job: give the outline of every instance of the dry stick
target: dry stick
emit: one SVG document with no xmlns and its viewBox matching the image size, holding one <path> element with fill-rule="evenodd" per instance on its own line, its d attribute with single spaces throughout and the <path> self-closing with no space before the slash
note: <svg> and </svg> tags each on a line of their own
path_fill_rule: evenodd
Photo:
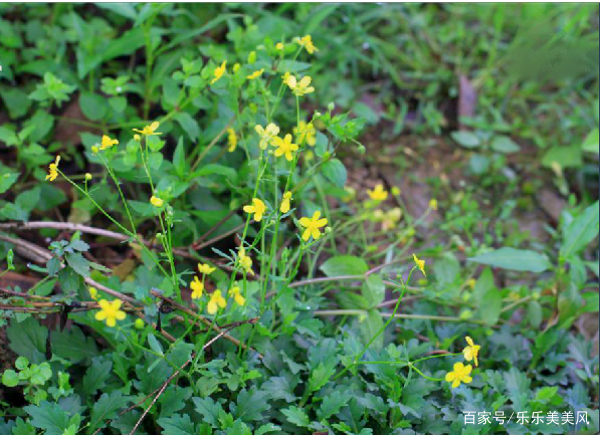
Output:
<svg viewBox="0 0 600 435">
<path fill-rule="evenodd" d="M 175 308 L 197 319 L 207 326 L 214 330 L 216 332 L 221 333 L 223 330 L 218 326 L 199 314 L 167 297 L 163 296 L 157 289 L 151 289 L 150 292 L 153 296 L 157 297 L 166 302 Z M 225 332 L 224 337 L 235 345 L 240 346 L 245 350 L 249 348 L 237 339 L 226 333 Z M 257 353 L 257 354 L 261 360 L 264 356 L 252 348 L 249 349 Z"/>
<path fill-rule="evenodd" d="M 223 218 L 214 225 L 206 232 L 196 241 L 191 245 L 192 249 L 196 250 L 200 249 L 197 247 L 211 234 L 217 229 L 225 222 L 231 218 L 236 212 L 234 209 L 233 211 L 231 211 Z"/>
<path fill-rule="evenodd" d="M 0 234 L 0 239 L 8 242 L 14 244 L 20 255 L 23 250 L 23 256 L 29 258 L 38 263 L 43 264 L 52 258 L 52 254 L 46 250 L 30 242 L 21 239 L 13 238 Z M 139 304 L 138 301 L 122 293 L 105 286 L 88 277 L 84 278 L 84 280 L 88 285 L 92 286 L 125 302 L 127 302 L 133 305 Z M 34 255 L 30 255 L 32 252 Z"/>
<path fill-rule="evenodd" d="M 192 249 L 197 250 L 199 250 L 203 248 L 211 245 L 218 241 L 223 239 L 237 232 L 241 229 L 244 228 L 245 224 L 241 224 L 236 227 L 228 231 L 205 242 L 195 246 L 192 246 Z"/>
<path fill-rule="evenodd" d="M 11 296 L 21 297 L 26 299 L 43 300 L 45 301 L 50 299 L 50 298 L 42 296 L 36 295 L 32 295 L 27 293 L 23 293 L 3 288 L 0 288 L 0 292 L 4 293 Z"/>
</svg>

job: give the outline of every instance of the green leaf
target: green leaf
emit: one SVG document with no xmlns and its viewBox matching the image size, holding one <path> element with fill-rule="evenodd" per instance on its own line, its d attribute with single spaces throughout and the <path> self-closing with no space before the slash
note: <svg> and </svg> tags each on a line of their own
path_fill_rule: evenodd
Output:
<svg viewBox="0 0 600 435">
<path fill-rule="evenodd" d="M 185 151 L 185 147 L 183 142 L 183 138 L 180 137 L 176 148 L 173 155 L 173 165 L 175 169 L 177 176 L 183 180 L 187 179 L 186 174 L 188 170 L 188 166 L 186 160 Z"/>
<path fill-rule="evenodd" d="M 335 364 L 320 362 L 311 372 L 309 378 L 308 389 L 312 392 L 316 392 L 320 390 L 324 385 L 328 383 L 331 378 L 335 373 Z"/>
<path fill-rule="evenodd" d="M 381 303 L 382 303 L 385 297 L 385 287 L 382 276 L 379 274 L 370 274 L 366 279 L 361 288 L 362 294 L 368 303 L 367 308 L 374 308 Z"/>
<path fill-rule="evenodd" d="M 516 271 L 527 271 L 540 273 L 551 268 L 552 265 L 546 256 L 540 254 L 534 251 L 517 249 L 504 247 L 496 250 L 467 259 L 474 262 Z"/>
<path fill-rule="evenodd" d="M 156 353 L 162 355 L 164 355 L 162 347 L 154 335 L 149 335 L 148 338 L 148 345 L 149 343 L 151 349 Z M 161 361 L 159 360 L 157 359 L 157 361 Z"/>
<path fill-rule="evenodd" d="M 272 423 L 268 423 L 259 427 L 254 433 L 254 435 L 263 435 L 267 433 L 279 431 L 281 431 L 281 427 L 273 424 Z"/>
<path fill-rule="evenodd" d="M 456 131 L 451 133 L 451 138 L 455 141 L 460 145 L 466 148 L 473 148 L 478 147 L 481 143 L 479 137 L 474 133 L 467 131 Z"/>
<path fill-rule="evenodd" d="M 368 265 L 364 260 L 358 257 L 349 255 L 333 256 L 325 262 L 320 268 L 323 273 L 329 277 L 347 275 L 360 275 L 366 273 L 368 270 Z"/>
<path fill-rule="evenodd" d="M 174 118 L 181 126 L 188 135 L 192 141 L 192 142 L 196 142 L 200 134 L 200 130 L 199 126 L 197 122 L 189 113 L 185 112 L 179 112 Z"/>
<path fill-rule="evenodd" d="M 89 119 L 93 121 L 98 121 L 104 118 L 108 111 L 108 107 L 105 99 L 99 95 L 86 92 L 87 93 L 82 93 L 79 99 L 79 104 L 82 111 L 85 116 Z"/>
<path fill-rule="evenodd" d="M 163 428 L 165 434 L 176 435 L 194 435 L 197 433 L 194 425 L 189 415 L 185 414 L 175 414 L 174 416 L 168 417 L 159 418 L 157 421 L 158 425 Z"/>
<path fill-rule="evenodd" d="M 494 287 L 488 289 L 482 297 L 478 310 L 479 316 L 487 325 L 492 326 L 496 324 L 499 318 L 502 306 L 502 299 L 500 291 Z"/>
<path fill-rule="evenodd" d="M 218 427 L 218 423 L 219 415 L 224 412 L 220 403 L 216 402 L 210 397 L 203 398 L 195 397 L 192 400 L 195 406 L 195 410 L 203 417 L 203 421 L 209 424 L 214 428 Z"/>
<path fill-rule="evenodd" d="M 44 401 L 38 406 L 31 405 L 23 408 L 32 418 L 28 421 L 36 428 L 44 430 L 44 435 L 62 435 L 69 427 L 70 423 L 68 414 L 57 404 Z"/>
<path fill-rule="evenodd" d="M 21 323 L 13 322 L 7 329 L 7 333 L 10 343 L 9 345 L 12 350 L 19 355 L 25 356 L 31 363 L 37 364 L 46 361 L 45 353 L 46 351 L 46 342 L 48 335 L 48 329 L 40 324 L 34 318 L 30 317 Z"/>
<path fill-rule="evenodd" d="M 170 385 L 164 392 L 159 399 L 160 409 L 160 417 L 165 418 L 171 416 L 185 407 L 192 393 L 192 389 L 189 387 L 182 387 L 175 385 Z"/>
<path fill-rule="evenodd" d="M 79 327 L 74 326 L 68 329 L 62 331 L 56 330 L 52 331 L 51 336 L 51 347 L 54 354 L 75 364 L 85 360 L 89 360 L 98 355 L 98 350 L 93 338 L 85 335 Z"/>
<path fill-rule="evenodd" d="M 345 184 L 347 179 L 347 172 L 345 167 L 342 162 L 337 159 L 332 159 L 324 163 L 322 167 L 323 173 L 327 179 L 329 179 L 332 183 L 338 187 L 342 188 Z"/>
<path fill-rule="evenodd" d="M 106 382 L 109 378 L 111 374 L 112 366 L 113 365 L 111 361 L 102 359 L 98 357 L 93 359 L 93 362 L 88 367 L 83 379 L 83 390 L 86 396 L 93 396 L 97 391 L 102 389 L 106 386 Z"/>
<path fill-rule="evenodd" d="M 319 420 L 327 419 L 333 415 L 337 414 L 341 408 L 347 405 L 351 398 L 349 395 L 343 394 L 338 391 L 336 391 L 324 397 L 321 405 L 318 412 L 318 416 Z"/>
<path fill-rule="evenodd" d="M 127 3 L 97 3 L 97 7 L 109 10 L 124 17 L 128 18 L 132 20 L 135 20 L 137 13 L 133 4 Z"/>
<path fill-rule="evenodd" d="M 599 203 L 596 202 L 584 210 L 582 214 L 572 221 L 566 229 L 563 243 L 560 250 L 561 257 L 568 258 L 574 254 L 576 254 L 583 249 L 598 235 L 599 229 Z"/>
<path fill-rule="evenodd" d="M 15 183 L 19 176 L 19 173 L 16 173 L 6 172 L 5 173 L 6 169 L 5 167 L 4 169 L 0 175 L 0 194 L 5 192 Z"/>
<path fill-rule="evenodd" d="M 600 133 L 598 128 L 593 129 L 586 137 L 582 145 L 582 150 L 588 152 L 593 152 L 597 154 L 600 152 Z"/>
<path fill-rule="evenodd" d="M 5 371 L 2 375 L 2 383 L 7 387 L 14 387 L 18 384 L 19 380 L 19 376 L 18 375 L 14 370 L 10 369 Z"/>
<path fill-rule="evenodd" d="M 229 180 L 234 181 L 237 177 L 237 173 L 233 168 L 218 164 L 208 164 L 203 166 L 197 170 L 191 175 L 191 179 L 198 177 L 206 177 L 215 174 L 222 175 L 229 179 Z"/>
<path fill-rule="evenodd" d="M 69 266 L 79 275 L 84 277 L 88 277 L 90 273 L 90 263 L 82 254 L 78 253 L 66 253 L 66 261 Z"/>
<path fill-rule="evenodd" d="M 553 164 L 558 164 L 561 168 L 572 167 L 580 167 L 583 163 L 581 146 L 577 144 L 578 145 L 564 146 L 555 146 L 549 149 L 543 157 L 542 160 L 542 164 L 547 167 L 552 167 Z"/>
<path fill-rule="evenodd" d="M 91 413 L 90 425 L 88 430 L 91 434 L 97 429 L 104 426 L 106 424 L 106 420 L 117 418 L 117 411 L 124 406 L 130 401 L 129 397 L 123 395 L 122 391 L 116 390 L 109 394 L 105 393 L 99 399 L 93 406 Z"/>
<path fill-rule="evenodd" d="M 363 338 L 365 344 L 371 340 L 384 325 L 383 318 L 377 309 L 372 309 L 366 312 L 366 317 L 359 317 L 360 328 Z M 371 347 L 376 350 L 381 350 L 383 347 L 384 339 L 384 335 L 381 334 L 372 342 Z"/>
<path fill-rule="evenodd" d="M 491 147 L 494 151 L 507 154 L 516 152 L 520 151 L 520 146 L 507 136 L 502 135 L 498 135 L 493 138 L 491 145 Z"/>
<path fill-rule="evenodd" d="M 308 415 L 300 408 L 294 406 L 289 408 L 288 408 L 281 411 L 286 417 L 289 422 L 297 426 L 302 427 L 308 427 L 310 421 Z"/>
<path fill-rule="evenodd" d="M 264 414 L 270 407 L 267 401 L 267 393 L 263 391 L 250 390 L 250 391 L 243 389 L 238 395 L 236 402 L 235 410 L 232 410 L 232 414 L 243 421 L 257 421 L 262 419 Z"/>
</svg>

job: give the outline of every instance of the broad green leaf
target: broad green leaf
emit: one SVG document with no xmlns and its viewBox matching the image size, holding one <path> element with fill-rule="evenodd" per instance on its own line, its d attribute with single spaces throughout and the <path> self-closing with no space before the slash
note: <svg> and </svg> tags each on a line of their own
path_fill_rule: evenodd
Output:
<svg viewBox="0 0 600 435">
<path fill-rule="evenodd" d="M 456 131 L 451 133 L 451 138 L 455 141 L 460 145 L 466 148 L 474 148 L 480 146 L 481 142 L 478 136 L 474 133 L 467 131 Z"/>
<path fill-rule="evenodd" d="M 589 133 L 586 137 L 582 145 L 582 150 L 589 152 L 593 152 L 597 154 L 599 153 L 600 143 L 599 135 L 599 130 L 600 129 L 596 128 Z"/>
<path fill-rule="evenodd" d="M 200 134 L 200 130 L 199 126 L 197 122 L 189 113 L 185 112 L 181 112 L 174 116 L 174 118 L 188 135 L 192 142 L 196 142 Z"/>
<path fill-rule="evenodd" d="M 380 304 L 384 300 L 385 294 L 385 286 L 382 278 L 380 274 L 370 274 L 366 279 L 362 286 L 362 294 L 368 303 L 368 308 L 373 308 Z"/>
<path fill-rule="evenodd" d="M 10 369 L 5 371 L 4 371 L 2 375 L 2 383 L 7 387 L 14 387 L 18 384 L 19 380 L 19 376 L 18 375 L 14 370 Z"/>
<path fill-rule="evenodd" d="M 577 144 L 578 145 L 564 146 L 555 146 L 549 149 L 543 157 L 542 160 L 542 164 L 547 167 L 552 167 L 553 164 L 558 164 L 561 168 L 572 167 L 580 167 L 583 162 L 581 146 Z"/>
<path fill-rule="evenodd" d="M 325 262 L 320 268 L 323 273 L 329 277 L 347 275 L 360 275 L 366 273 L 368 270 L 368 265 L 364 260 L 358 257 L 349 255 L 333 256 Z"/>
<path fill-rule="evenodd" d="M 86 395 L 92 396 L 99 390 L 104 388 L 108 379 L 110 377 L 113 364 L 108 360 L 104 360 L 99 357 L 93 359 L 92 363 L 89 366 L 83 378 L 83 389 Z"/>
<path fill-rule="evenodd" d="M 527 271 L 540 273 L 551 268 L 552 265 L 546 256 L 540 254 L 534 251 L 517 249 L 506 247 L 493 251 L 467 259 L 474 262 L 516 271 Z"/>
<path fill-rule="evenodd" d="M 518 152 L 520 149 L 519 145 L 517 144 L 511 139 L 507 136 L 499 135 L 494 137 L 491 143 L 491 147 L 494 151 L 507 154 L 510 153 Z"/>
<path fill-rule="evenodd" d="M 569 258 L 571 255 L 576 254 L 583 249 L 598 235 L 599 229 L 599 203 L 596 202 L 584 210 L 582 214 L 576 218 L 570 223 L 565 232 L 565 237 L 559 253 L 565 258 Z"/>
<path fill-rule="evenodd" d="M 319 420 L 326 419 L 338 413 L 342 407 L 347 405 L 351 398 L 349 395 L 343 394 L 338 391 L 336 391 L 324 397 L 323 401 L 319 409 L 318 414 Z"/>
<path fill-rule="evenodd" d="M 332 159 L 325 163 L 322 168 L 324 176 L 336 186 L 341 188 L 345 185 L 347 178 L 347 172 L 345 167 L 342 162 L 337 159 Z"/>
<path fill-rule="evenodd" d="M 5 192 L 15 183 L 19 176 L 19 173 L 9 172 L 5 172 L 6 168 L 1 172 L 3 172 L 0 176 L 0 194 L 4 193 Z"/>
</svg>

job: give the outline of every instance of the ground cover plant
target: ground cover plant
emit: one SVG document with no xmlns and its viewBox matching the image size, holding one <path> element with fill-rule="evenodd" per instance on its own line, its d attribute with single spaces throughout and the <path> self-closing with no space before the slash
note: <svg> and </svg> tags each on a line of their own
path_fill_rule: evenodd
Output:
<svg viewBox="0 0 600 435">
<path fill-rule="evenodd" d="M 162 4 L 0 4 L 0 170 L 0 338 L 1 345 L 0 434 L 374 434 L 597 433 L 600 427 L 598 411 L 598 5 L 565 5 Z"/>
</svg>

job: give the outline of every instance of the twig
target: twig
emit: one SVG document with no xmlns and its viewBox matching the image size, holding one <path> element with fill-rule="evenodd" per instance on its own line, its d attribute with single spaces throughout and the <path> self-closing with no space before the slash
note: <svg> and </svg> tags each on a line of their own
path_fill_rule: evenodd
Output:
<svg viewBox="0 0 600 435">
<path fill-rule="evenodd" d="M 214 330 L 216 332 L 220 333 L 223 331 L 220 327 L 213 323 L 203 316 L 200 315 L 188 308 L 163 295 L 156 289 L 151 289 L 150 292 L 153 296 L 157 297 L 177 309 L 184 312 L 189 315 L 197 319 L 207 326 Z M 249 348 L 237 339 L 225 333 L 224 336 L 225 338 L 237 346 L 241 346 L 245 351 Z M 262 354 L 251 348 L 250 349 L 257 353 L 257 354 L 261 360 L 263 358 Z"/>
<path fill-rule="evenodd" d="M 188 360 L 175 372 L 155 391 L 138 403 L 138 405 L 144 402 L 155 393 L 156 395 L 153 400 L 140 417 L 128 435 L 133 435 L 145 417 L 156 402 L 166 389 L 170 382 L 192 361 L 195 356 L 193 353 Z M 207 342 L 202 348 L 203 351 L 210 346 L 221 337 L 226 335 L 227 332 L 234 328 L 244 324 L 252 323 L 256 323 L 257 317 L 249 320 L 232 323 L 227 329 L 223 329 L 220 333 Z M 134 408 L 131 407 L 121 413 L 120 416 Z"/>
<path fill-rule="evenodd" d="M 235 213 L 235 210 L 232 210 L 224 217 L 215 224 L 196 241 L 191 245 L 192 249 L 196 250 L 200 249 L 198 247 L 205 239 L 207 237 L 211 234 L 217 229 L 225 222 L 231 218 Z"/>
</svg>

